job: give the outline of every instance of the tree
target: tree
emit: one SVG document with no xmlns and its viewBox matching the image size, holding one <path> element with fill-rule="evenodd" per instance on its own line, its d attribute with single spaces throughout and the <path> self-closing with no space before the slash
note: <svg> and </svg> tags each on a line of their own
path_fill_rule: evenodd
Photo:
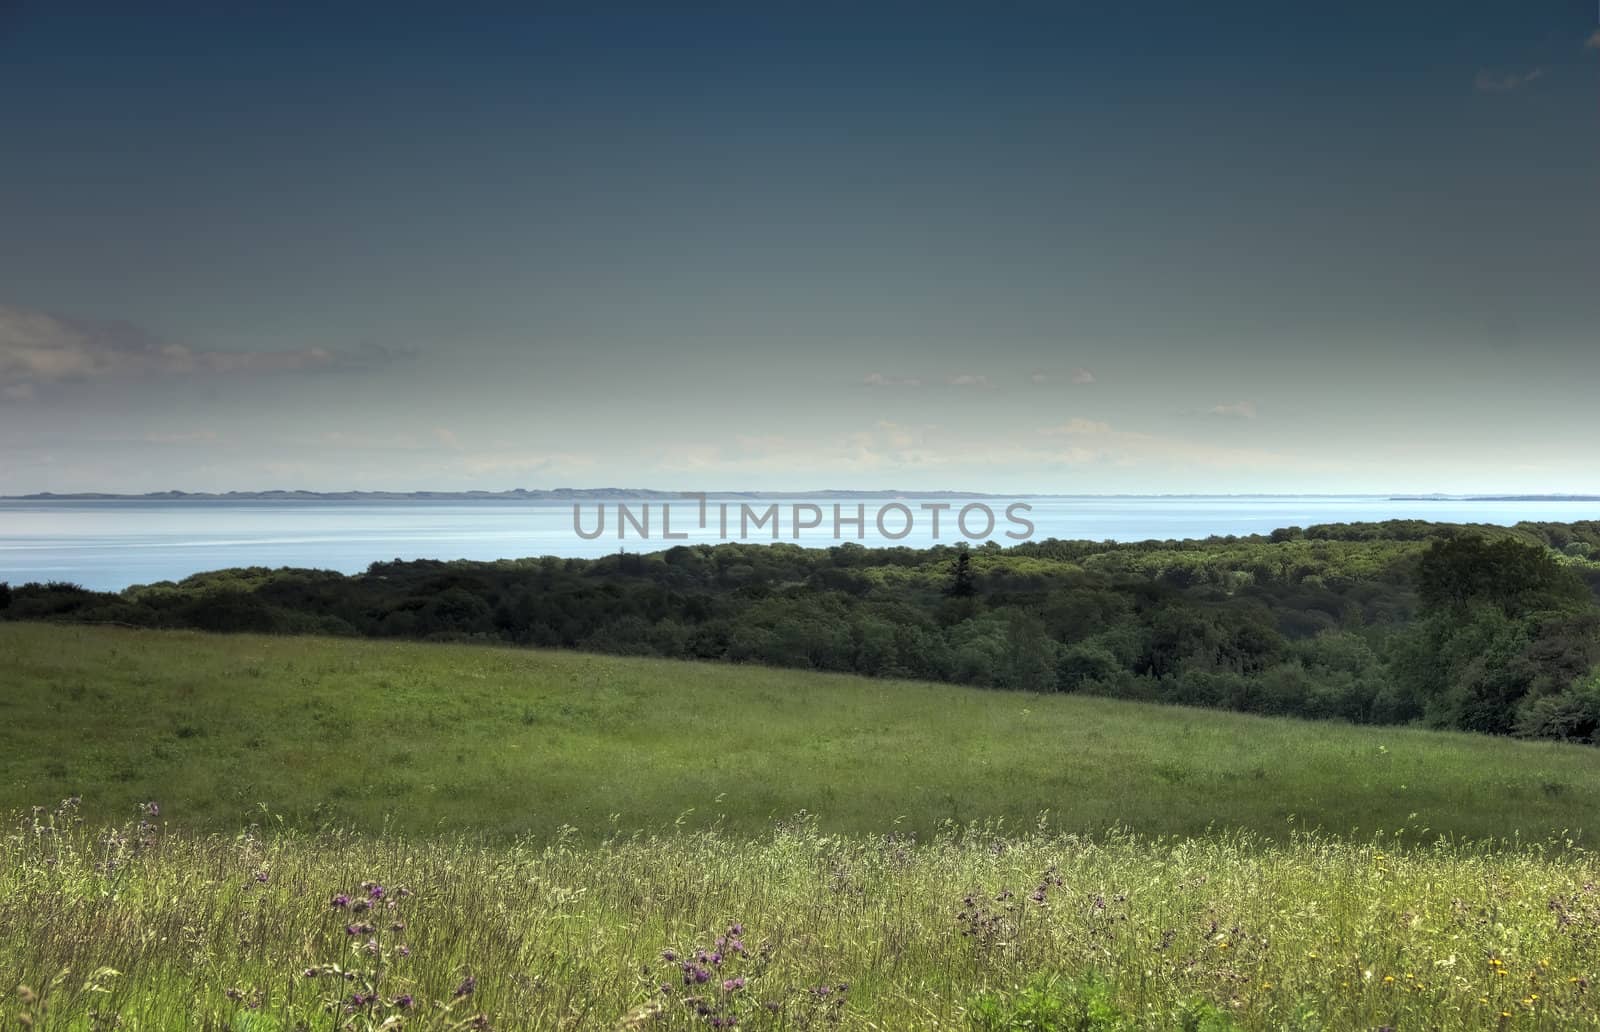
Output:
<svg viewBox="0 0 1600 1032">
<path fill-rule="evenodd" d="M 964 541 L 958 548 L 958 553 L 952 569 L 952 580 L 945 593 L 952 597 L 965 598 L 975 595 L 975 586 L 971 566 L 971 556 L 967 545 Z"/>
<path fill-rule="evenodd" d="M 1491 542 L 1478 535 L 1468 535 L 1434 543 L 1422 557 L 1418 572 L 1418 590 L 1425 608 L 1435 611 L 1451 609 L 1461 613 L 1478 601 L 1494 605 L 1513 618 L 1541 609 L 1562 609 L 1588 598 L 1587 588 L 1572 572 L 1558 563 L 1546 548 L 1505 538 Z"/>
<path fill-rule="evenodd" d="M 1565 692 L 1527 701 L 1519 711 L 1516 729 L 1518 734 L 1527 737 L 1554 738 L 1582 742 L 1595 742 L 1600 734 L 1600 667 L 1590 677 L 1575 684 Z"/>
</svg>

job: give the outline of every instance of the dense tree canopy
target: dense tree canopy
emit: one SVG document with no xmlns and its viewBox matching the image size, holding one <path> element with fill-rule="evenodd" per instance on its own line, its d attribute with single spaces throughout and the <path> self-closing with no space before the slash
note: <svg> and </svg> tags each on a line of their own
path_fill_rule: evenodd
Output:
<svg viewBox="0 0 1600 1032">
<path fill-rule="evenodd" d="M 1249 711 L 1379 723 L 1420 722 L 1440 727 L 1591 741 L 1600 733 L 1600 561 L 1600 523 L 1526 524 L 1503 528 L 1398 522 L 1289 528 L 1261 536 L 1125 543 L 1048 540 L 1003 548 L 803 548 L 786 544 L 693 546 L 583 560 L 548 557 L 484 563 L 426 561 L 377 563 L 355 576 L 305 569 L 236 568 L 104 595 L 61 583 L 0 587 L 0 618 L 114 622 L 139 626 L 502 642 L 951 681 L 1001 689 L 1084 692 Z"/>
</svg>

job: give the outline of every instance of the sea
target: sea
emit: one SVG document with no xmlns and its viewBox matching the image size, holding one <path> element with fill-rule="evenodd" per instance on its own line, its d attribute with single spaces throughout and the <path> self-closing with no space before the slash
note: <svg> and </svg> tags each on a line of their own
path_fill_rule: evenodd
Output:
<svg viewBox="0 0 1600 1032">
<path fill-rule="evenodd" d="M 775 540 L 812 547 L 841 545 L 926 547 L 938 543 L 1059 539 L 1139 541 L 1264 534 L 1281 527 L 1402 519 L 1507 525 L 1525 521 L 1600 520 L 1600 500 L 1534 500 L 1404 499 L 1385 496 L 1244 496 L 1232 495 L 921 498 L 709 499 L 703 513 L 697 500 L 625 500 L 625 519 L 614 500 L 559 501 L 512 499 L 283 500 L 210 498 L 0 499 L 0 582 L 63 581 L 102 591 L 183 578 L 202 571 L 249 566 L 318 568 L 354 574 L 379 561 L 419 558 L 481 560 L 542 556 L 593 557 L 621 551 L 653 552 L 679 545 L 739 540 L 767 545 Z M 983 509 L 961 510 L 970 505 L 987 506 L 996 521 L 990 528 Z"/>
</svg>

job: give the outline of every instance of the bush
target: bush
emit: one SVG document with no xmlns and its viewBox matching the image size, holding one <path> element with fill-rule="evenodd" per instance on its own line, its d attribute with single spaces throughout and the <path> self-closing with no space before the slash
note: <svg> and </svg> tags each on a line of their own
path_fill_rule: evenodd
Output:
<svg viewBox="0 0 1600 1032">
<path fill-rule="evenodd" d="M 1132 1024 L 1116 1007 L 1107 986 L 1099 980 L 1087 979 L 1073 982 L 1054 976 L 1040 976 L 1020 990 L 1008 995 L 989 993 L 975 999 L 969 1011 L 973 1027 L 980 1032 L 1106 1032 L 1133 1028 Z"/>
<path fill-rule="evenodd" d="M 974 999 L 967 1012 L 975 1032 L 1127 1032 L 1154 1027 L 1189 1032 L 1232 1032 L 1238 1026 L 1216 1007 L 1202 1002 L 1178 1006 L 1166 1019 L 1153 1025 L 1140 1022 L 1117 1006 L 1111 986 L 1095 976 L 1072 981 L 1058 976 L 1038 976 L 1021 989 L 1009 994 L 986 993 Z"/>
<path fill-rule="evenodd" d="M 1523 737 L 1550 738 L 1589 743 L 1600 741 L 1600 669 L 1564 692 L 1526 701 L 1519 710 L 1515 732 Z"/>
</svg>

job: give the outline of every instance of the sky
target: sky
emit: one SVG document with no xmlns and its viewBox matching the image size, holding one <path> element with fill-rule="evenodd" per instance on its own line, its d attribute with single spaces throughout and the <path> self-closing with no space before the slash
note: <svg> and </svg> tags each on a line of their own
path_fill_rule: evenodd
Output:
<svg viewBox="0 0 1600 1032">
<path fill-rule="evenodd" d="M 622 486 L 683 490 L 907 489 L 1069 493 L 1600 492 L 1600 16 L 1592 2 L 715 5 L 94 4 L 0 0 L 0 492 L 485 489 Z"/>
</svg>

